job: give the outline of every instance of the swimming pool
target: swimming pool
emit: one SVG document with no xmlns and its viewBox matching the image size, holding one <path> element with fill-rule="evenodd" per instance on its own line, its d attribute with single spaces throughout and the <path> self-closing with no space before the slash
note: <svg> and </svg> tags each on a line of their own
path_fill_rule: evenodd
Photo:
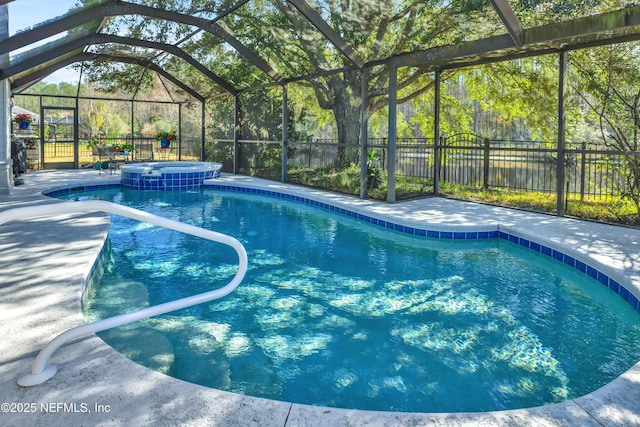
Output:
<svg viewBox="0 0 640 427">
<path fill-rule="evenodd" d="M 352 219 L 324 212 L 319 216 L 308 216 L 312 209 L 295 203 L 264 199 L 258 196 L 206 191 L 171 194 L 111 191 L 103 195 L 131 205 L 146 204 L 151 211 L 171 216 L 186 212 L 201 226 L 232 227 L 231 234 L 244 240 L 255 268 L 237 293 L 216 304 L 195 308 L 144 324 L 140 329 L 114 332 L 112 339 L 126 334 L 158 344 L 168 362 L 158 367 L 180 378 L 238 392 L 297 402 L 310 390 L 314 404 L 405 411 L 453 411 L 486 410 L 537 405 L 578 396 L 611 380 L 639 359 L 633 348 L 637 347 L 637 314 L 616 295 L 594 281 L 582 282 L 587 276 L 557 262 L 561 275 L 542 273 L 550 258 L 493 238 L 470 242 L 447 242 L 437 251 L 431 245 L 436 242 L 373 228 Z M 208 278 L 216 275 L 223 283 L 233 267 L 211 267 L 234 257 L 204 249 L 196 242 L 133 223 L 115 223 L 111 235 L 114 263 L 104 281 L 109 307 L 93 305 L 94 313 L 121 312 L 113 297 L 143 305 L 155 298 L 173 298 L 184 284 L 205 277 L 204 287 L 216 283 Z M 549 335 L 555 328 L 567 334 L 581 325 L 612 326 L 615 338 L 604 332 L 578 347 L 586 339 L 582 331 L 572 340 Z M 175 361 L 183 360 L 186 348 L 199 350 L 189 364 L 210 375 L 198 379 Z M 497 378 L 474 409 L 469 407 L 470 391 Z M 424 267 L 415 278 L 406 277 L 407 267 L 423 264 L 425 259 L 446 262 L 433 269 Z M 494 365 L 506 365 L 523 374 L 517 379 L 496 373 Z M 167 249 L 164 258 L 149 260 L 151 241 Z M 482 290 L 475 281 L 498 269 L 503 272 Z M 540 276 L 552 284 L 551 288 L 530 286 L 530 278 Z M 422 358 L 430 353 L 445 357 L 431 365 Z M 365 371 L 379 363 L 383 373 L 373 377 Z M 391 339 L 381 345 L 370 344 L 379 334 Z M 532 403 L 528 399 L 538 388 L 546 391 Z M 123 353 L 133 354 L 129 341 L 121 342 Z M 524 256 L 535 261 L 524 268 L 518 259 Z M 376 398 L 388 404 L 386 408 L 370 406 Z M 329 261 L 308 267 L 304 259 Z M 250 324 L 245 330 L 237 322 L 249 316 Z M 287 233 L 274 233 L 276 223 L 284 225 Z M 359 253 L 351 243 L 360 242 L 366 250 Z M 593 364 L 590 368 L 576 366 L 583 359 Z M 494 335 L 501 329 L 507 332 L 500 342 Z M 132 277 L 120 276 L 127 271 L 144 272 Z M 278 214 L 275 221 L 265 221 L 269 212 Z M 303 383 L 285 390 L 296 377 Z M 586 315 L 577 311 L 577 306 L 590 307 Z M 240 307 L 251 307 L 249 314 L 239 314 Z M 365 354 L 364 362 L 354 359 L 357 352 Z M 453 317 L 461 317 L 459 326 L 449 323 Z M 306 327 L 300 323 L 302 317 L 312 321 Z M 250 376 L 265 380 L 250 384 Z M 285 290 L 285 296 L 277 296 L 275 290 Z M 172 248 L 178 246 L 183 249 L 179 255 Z M 259 337 L 256 327 L 267 331 Z M 202 255 L 216 253 L 214 260 Z M 436 318 L 421 318 L 426 312 Z M 594 378 L 594 372 L 606 378 Z"/>
</svg>

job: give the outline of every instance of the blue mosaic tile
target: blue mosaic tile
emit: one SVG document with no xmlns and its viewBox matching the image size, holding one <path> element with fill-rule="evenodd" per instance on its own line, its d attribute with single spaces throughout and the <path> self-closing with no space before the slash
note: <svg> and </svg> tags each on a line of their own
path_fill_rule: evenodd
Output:
<svg viewBox="0 0 640 427">
<path fill-rule="evenodd" d="M 597 280 L 604 284 L 605 286 L 609 286 L 609 277 L 603 273 L 599 271 L 597 271 Z"/>
<path fill-rule="evenodd" d="M 543 245 L 540 245 L 540 252 L 548 256 L 552 256 L 552 249 L 547 247 Z"/>
<path fill-rule="evenodd" d="M 552 250 L 552 257 L 557 260 L 562 261 L 564 260 L 564 255 L 563 253 L 556 250 Z"/>
<path fill-rule="evenodd" d="M 631 296 L 630 292 L 625 288 L 621 286 L 619 294 L 624 300 L 629 301 L 629 299 Z"/>
<path fill-rule="evenodd" d="M 478 239 L 478 232 L 465 232 L 465 239 Z"/>
<path fill-rule="evenodd" d="M 587 269 L 586 273 L 590 276 L 596 279 L 597 279 L 597 275 L 598 271 L 594 268 L 588 265 L 587 264 Z"/>
<path fill-rule="evenodd" d="M 453 232 L 449 232 L 448 231 L 444 232 L 440 232 L 440 238 L 447 239 L 452 239 L 453 237 Z"/>
<path fill-rule="evenodd" d="M 519 238 L 518 243 L 522 246 L 529 247 L 531 242 L 528 240 L 523 238 Z"/>
<path fill-rule="evenodd" d="M 613 279 L 610 279 L 609 282 L 609 288 L 613 290 L 615 292 L 619 294 L 620 292 L 621 286 L 618 282 Z"/>
<path fill-rule="evenodd" d="M 572 267 L 575 267 L 575 264 L 576 260 L 572 257 L 568 255 L 565 254 L 564 257 L 564 263 Z"/>
<path fill-rule="evenodd" d="M 427 237 L 436 238 L 440 238 L 440 233 L 437 231 L 435 231 L 427 230 Z"/>
</svg>

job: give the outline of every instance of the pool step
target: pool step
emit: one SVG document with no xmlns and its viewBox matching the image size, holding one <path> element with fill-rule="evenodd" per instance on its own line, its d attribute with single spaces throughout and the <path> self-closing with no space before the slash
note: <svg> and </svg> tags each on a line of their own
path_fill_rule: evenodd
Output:
<svg viewBox="0 0 640 427">
<path fill-rule="evenodd" d="M 94 303 L 90 308 L 90 312 L 85 315 L 92 320 L 96 320 L 127 312 L 138 310 L 149 306 L 149 293 L 147 287 L 141 282 L 129 280 L 118 279 L 104 279 L 100 286 L 99 306 Z M 94 298 L 94 289 L 90 288 L 86 291 L 90 293 L 84 296 L 85 301 Z"/>
<path fill-rule="evenodd" d="M 167 336 L 160 332 L 144 326 L 140 321 L 132 324 L 106 331 L 98 334 L 101 338 L 118 351 L 133 361 L 157 371 L 169 374 L 173 372 L 175 359 L 173 346 Z M 94 320 L 141 309 L 149 306 L 149 293 L 147 287 L 141 282 L 130 280 L 123 280 L 119 278 L 104 279 L 100 286 L 101 292 L 100 305 L 91 307 L 91 311 L 85 314 L 89 319 Z M 87 292 L 95 292 L 90 287 Z"/>
<path fill-rule="evenodd" d="M 155 371 L 170 375 L 174 373 L 175 367 L 175 357 L 173 345 L 167 336 L 162 333 L 147 327 L 133 327 L 130 325 L 114 329 L 100 334 L 105 341 L 120 353 L 132 360 Z"/>
</svg>

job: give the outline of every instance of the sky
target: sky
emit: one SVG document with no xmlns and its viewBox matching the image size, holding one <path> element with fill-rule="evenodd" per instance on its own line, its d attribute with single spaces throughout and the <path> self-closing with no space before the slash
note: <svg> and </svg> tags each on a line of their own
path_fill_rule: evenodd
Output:
<svg viewBox="0 0 640 427">
<path fill-rule="evenodd" d="M 18 31 L 64 14 L 68 12 L 70 8 L 76 5 L 77 0 L 16 0 L 8 3 L 9 23 L 9 34 L 13 35 Z M 45 82 L 54 83 L 58 83 L 62 81 L 76 82 L 78 78 L 78 73 L 70 69 L 64 68 L 44 79 Z"/>
</svg>

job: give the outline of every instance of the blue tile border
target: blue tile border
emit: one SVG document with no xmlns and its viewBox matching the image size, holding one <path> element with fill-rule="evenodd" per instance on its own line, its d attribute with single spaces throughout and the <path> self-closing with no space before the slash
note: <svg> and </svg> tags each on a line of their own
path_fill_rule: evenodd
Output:
<svg viewBox="0 0 640 427">
<path fill-rule="evenodd" d="M 407 226 L 357 213 L 325 203 L 301 197 L 279 192 L 217 183 L 205 183 L 204 188 L 210 188 L 225 191 L 233 191 L 251 193 L 299 202 L 349 216 L 385 228 L 413 235 L 422 236 L 429 238 L 462 240 L 467 239 L 475 240 L 479 239 L 498 238 L 530 249 L 552 258 L 584 273 L 593 278 L 616 293 L 631 305 L 636 311 L 640 312 L 640 301 L 618 282 L 599 270 L 562 252 L 539 243 L 502 231 L 494 230 L 490 231 L 462 232 L 429 230 Z"/>
<path fill-rule="evenodd" d="M 597 269 L 562 252 L 533 241 L 502 231 L 495 230 L 489 231 L 467 232 L 441 231 L 417 228 L 372 217 L 332 205 L 302 197 L 280 192 L 216 183 L 205 183 L 199 188 L 206 188 L 224 191 L 232 191 L 250 193 L 293 201 L 324 209 L 363 221 L 380 227 L 405 233 L 429 238 L 462 240 L 466 239 L 473 240 L 495 238 L 501 239 L 530 249 L 550 257 L 590 276 L 619 295 L 633 307 L 636 311 L 640 312 L 640 301 L 621 284 Z M 79 185 L 61 189 L 56 189 L 42 194 L 51 197 L 55 197 L 78 191 L 121 188 L 120 182 L 98 185 Z"/>
</svg>

